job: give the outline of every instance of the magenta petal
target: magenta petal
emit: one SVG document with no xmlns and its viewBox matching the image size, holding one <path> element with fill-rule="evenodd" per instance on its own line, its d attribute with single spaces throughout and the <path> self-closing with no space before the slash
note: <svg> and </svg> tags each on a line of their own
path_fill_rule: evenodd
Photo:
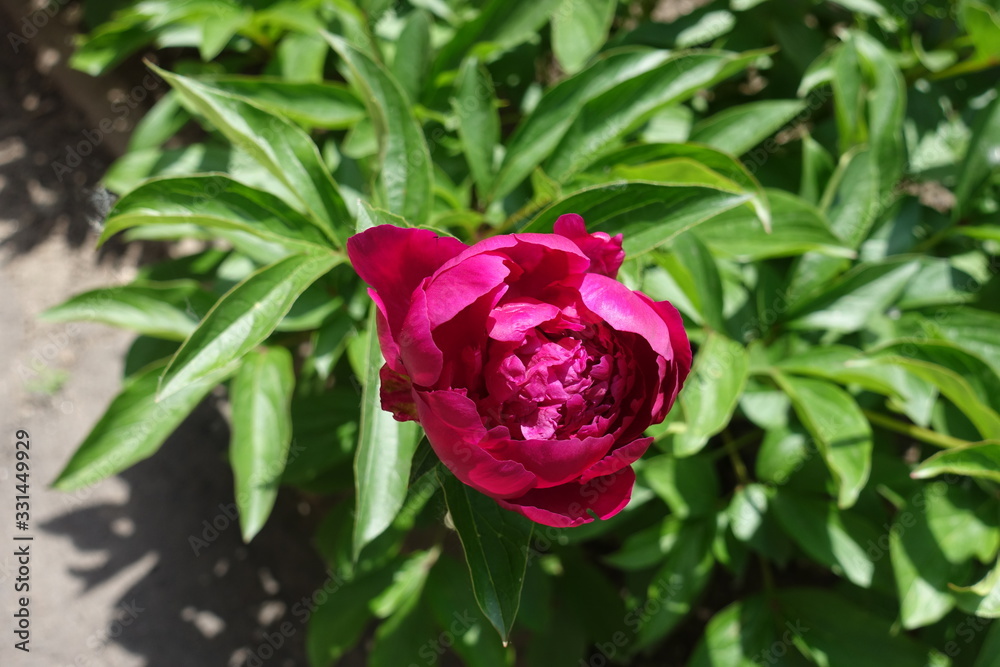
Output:
<svg viewBox="0 0 1000 667">
<path fill-rule="evenodd" d="M 555 305 L 538 302 L 518 301 L 504 304 L 494 309 L 489 316 L 489 336 L 495 340 L 511 342 L 518 342 L 524 339 L 526 331 L 554 318 L 562 312 Z"/>
<path fill-rule="evenodd" d="M 391 225 L 379 225 L 349 238 L 347 242 L 348 255 L 355 270 L 365 282 L 377 291 L 384 305 L 386 318 L 393 334 L 397 332 L 409 308 L 410 297 L 421 281 L 439 268 L 442 264 L 465 250 L 468 246 L 458 240 L 448 237 L 441 237 L 428 230 L 399 228 Z"/>
<path fill-rule="evenodd" d="M 497 460 L 481 448 L 480 444 L 486 434 L 474 402 L 466 396 L 456 391 L 416 391 L 414 393 L 419 419 L 435 452 L 444 464 L 464 483 L 493 498 L 518 497 L 535 485 L 537 479 L 518 462 Z"/>
<path fill-rule="evenodd" d="M 615 330 L 636 333 L 645 339 L 653 351 L 668 360 L 673 360 L 675 353 L 671 345 L 670 331 L 667 324 L 649 300 L 642 298 L 619 282 L 606 276 L 593 273 L 588 273 L 582 276 L 579 292 L 586 307 L 603 319 Z"/>
<path fill-rule="evenodd" d="M 584 219 L 576 214 L 566 214 L 559 217 L 554 224 L 553 230 L 555 234 L 571 239 L 591 261 L 591 271 L 614 278 L 625 258 L 625 254 L 622 248 L 623 235 L 619 234 L 613 237 L 603 232 L 587 233 Z"/>
<path fill-rule="evenodd" d="M 459 264 L 440 269 L 428 280 L 424 288 L 427 296 L 427 305 L 430 324 L 433 329 L 451 320 L 463 310 L 504 283 L 510 272 L 502 256 L 485 254 L 470 256 Z"/>
<path fill-rule="evenodd" d="M 642 457 L 653 441 L 653 437 L 647 437 L 634 440 L 627 444 L 616 448 L 605 457 L 586 470 L 579 480 L 586 482 L 594 478 L 612 474 L 630 465 Z"/>
<path fill-rule="evenodd" d="M 398 373 L 405 375 L 406 371 L 402 364 L 399 347 L 391 331 L 385 315 L 385 306 L 378 294 L 373 288 L 369 288 L 368 292 L 376 307 L 375 317 L 377 334 L 383 356 L 388 366 Z"/>
<path fill-rule="evenodd" d="M 515 440 L 507 438 L 484 442 L 483 446 L 495 457 L 517 461 L 538 478 L 537 488 L 543 488 L 561 485 L 577 478 L 606 455 L 614 440 L 614 436 L 607 435 L 599 438 L 594 438 L 558 440 L 554 439 L 522 440 Z"/>
<path fill-rule="evenodd" d="M 573 527 L 594 521 L 586 510 L 593 510 L 601 520 L 608 519 L 622 510 L 629 503 L 636 476 L 629 466 L 613 474 L 593 479 L 584 484 L 571 483 L 544 489 L 534 489 L 519 497 L 497 501 L 501 506 L 519 513 L 540 524 L 556 527 Z"/>
<path fill-rule="evenodd" d="M 587 270 L 589 260 L 576 244 L 558 235 L 534 233 L 524 233 L 493 236 L 480 241 L 446 262 L 441 267 L 442 272 L 464 261 L 470 257 L 485 253 L 495 253 L 508 256 L 518 252 L 518 246 L 534 246 L 542 249 L 560 251 L 569 258 L 568 273 L 579 273 Z M 530 270 L 535 267 L 521 265 L 521 269 Z"/>
<path fill-rule="evenodd" d="M 677 365 L 679 384 L 683 382 L 689 374 L 692 363 L 692 355 L 690 343 L 684 327 L 682 317 L 675 307 L 668 301 L 654 301 L 640 292 L 635 293 L 646 301 L 658 313 L 668 328 L 672 348 L 674 352 L 674 360 Z"/>
<path fill-rule="evenodd" d="M 439 378 L 443 368 L 444 359 L 442 351 L 438 348 L 433 338 L 428 312 L 426 291 L 419 289 L 414 291 L 411 306 L 399 330 L 397 340 L 399 352 L 402 362 L 412 381 L 416 385 L 426 387 L 432 386 Z"/>
</svg>

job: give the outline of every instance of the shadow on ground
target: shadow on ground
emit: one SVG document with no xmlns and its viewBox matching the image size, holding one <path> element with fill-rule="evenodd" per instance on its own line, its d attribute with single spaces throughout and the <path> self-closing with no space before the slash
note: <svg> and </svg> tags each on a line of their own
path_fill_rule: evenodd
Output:
<svg viewBox="0 0 1000 667">
<path fill-rule="evenodd" d="M 296 604 L 311 594 L 324 578 L 324 568 L 308 541 L 314 521 L 300 512 L 293 493 L 284 490 L 264 530 L 248 545 L 243 545 L 232 506 L 233 486 L 226 458 L 227 424 L 210 399 L 200 406 L 168 440 L 157 454 L 119 475 L 131 490 L 126 504 L 89 506 L 71 510 L 41 526 L 43 531 L 70 538 L 79 552 L 108 552 L 108 559 L 95 568 L 72 571 L 88 588 L 95 587 L 146 559 L 155 563 L 119 600 L 120 623 L 108 626 L 107 637 L 97 636 L 81 651 L 99 654 L 102 641 L 113 641 L 145 659 L 148 667 L 175 667 L 179 665 L 305 665 L 303 614 L 292 614 Z M 277 629 L 288 620 L 295 633 L 285 640 Z"/>
</svg>

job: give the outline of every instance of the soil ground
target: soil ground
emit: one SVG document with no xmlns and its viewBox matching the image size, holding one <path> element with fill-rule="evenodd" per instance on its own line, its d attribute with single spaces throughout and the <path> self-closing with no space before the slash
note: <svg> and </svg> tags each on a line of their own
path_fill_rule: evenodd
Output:
<svg viewBox="0 0 1000 667">
<path fill-rule="evenodd" d="M 98 253 L 95 234 L 107 202 L 96 183 L 111 159 L 106 150 L 122 144 L 120 136 L 101 143 L 67 174 L 53 168 L 97 126 L 93 109 L 109 103 L 91 94 L 89 110 L 60 86 L 51 51 L 34 43 L 13 45 L 8 35 L 22 34 L 24 17 L 34 16 L 34 8 L 6 1 L 0 4 L 0 268 L 0 665 L 7 667 L 303 666 L 304 624 L 290 610 L 321 583 L 325 572 L 309 546 L 301 543 L 315 517 L 294 496 L 283 492 L 268 527 L 248 546 L 224 509 L 234 498 L 226 457 L 228 427 L 213 398 L 206 401 L 153 457 L 89 489 L 68 495 L 47 487 L 119 390 L 124 357 L 133 336 L 96 324 L 47 324 L 37 320 L 38 313 L 83 290 L 128 282 L 138 264 L 163 252 L 163 247 L 112 245 Z M 21 428 L 30 434 L 30 529 L 15 531 L 15 434 Z M 30 653 L 15 650 L 14 617 L 20 596 L 29 598 Z M 30 592 L 15 592 L 19 566 L 14 550 L 30 544 Z M 65 5 L 36 39 L 43 42 L 46 29 L 67 34 L 74 7 Z M 189 538 L 216 536 L 196 553 Z M 285 639 L 275 631 L 290 621 L 292 637 Z M 14 542 L 14 533 L 34 540 Z"/>
</svg>

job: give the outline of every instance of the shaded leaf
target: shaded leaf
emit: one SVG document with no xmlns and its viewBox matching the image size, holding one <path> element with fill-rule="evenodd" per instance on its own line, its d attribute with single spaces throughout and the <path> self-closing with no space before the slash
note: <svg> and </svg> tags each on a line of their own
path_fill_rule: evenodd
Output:
<svg viewBox="0 0 1000 667">
<path fill-rule="evenodd" d="M 507 642 L 519 607 L 533 525 L 530 521 L 520 515 L 502 508 L 494 501 L 462 483 L 449 473 L 439 472 L 452 521 L 461 540 L 471 575 L 473 591 L 480 608 L 499 634 L 502 641 Z"/>
</svg>

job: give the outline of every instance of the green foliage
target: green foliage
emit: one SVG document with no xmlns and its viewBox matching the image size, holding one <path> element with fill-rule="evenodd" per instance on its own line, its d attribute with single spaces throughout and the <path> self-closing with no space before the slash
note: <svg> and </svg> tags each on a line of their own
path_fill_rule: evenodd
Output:
<svg viewBox="0 0 1000 667">
<path fill-rule="evenodd" d="M 91 484 L 151 455 L 204 397 L 221 384 L 233 405 L 231 455 L 243 536 L 248 541 L 264 526 L 281 484 L 338 499 L 314 539 L 332 574 L 310 615 L 307 649 L 312 666 L 325 667 L 366 645 L 371 665 L 446 664 L 446 651 L 472 667 L 599 664 L 786 665 L 918 665 L 986 667 L 1000 661 L 1000 632 L 985 621 L 1000 616 L 1000 223 L 1000 90 L 996 83 L 1000 17 L 995 2 L 718 0 L 665 22 L 673 3 L 566 0 L 467 0 L 234 2 L 143 0 L 108 14 L 86 3 L 93 31 L 81 38 L 73 63 L 91 74 L 106 71 L 138 53 L 154 51 L 164 85 L 105 183 L 120 195 L 100 238 L 203 239 L 204 251 L 143 268 L 133 284 L 85 292 L 46 312 L 49 321 L 90 320 L 137 331 L 122 390 L 54 483 L 67 491 Z M 630 506 L 610 520 L 562 530 L 533 525 L 458 482 L 436 463 L 414 422 L 397 422 L 380 408 L 378 337 L 366 290 L 345 262 L 344 243 L 353 232 L 384 223 L 433 229 L 468 242 L 513 231 L 548 232 L 562 213 L 580 213 L 591 230 L 625 235 L 624 282 L 678 306 L 696 348 L 694 370 L 666 423 L 650 428 L 655 447 L 636 466 L 638 479 Z"/>
</svg>

